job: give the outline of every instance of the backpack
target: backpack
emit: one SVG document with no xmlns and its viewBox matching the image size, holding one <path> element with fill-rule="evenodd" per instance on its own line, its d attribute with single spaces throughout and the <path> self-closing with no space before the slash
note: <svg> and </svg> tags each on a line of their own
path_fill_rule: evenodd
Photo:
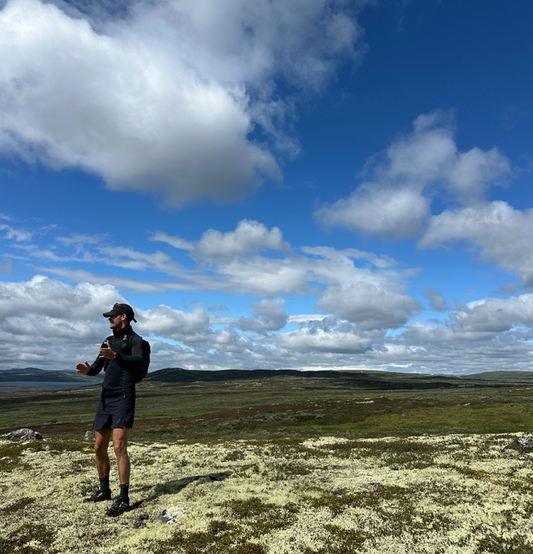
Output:
<svg viewBox="0 0 533 554">
<path fill-rule="evenodd" d="M 142 368 L 140 371 L 131 374 L 134 383 L 138 383 L 142 381 L 147 375 L 150 362 L 150 358 L 151 350 L 150 343 L 141 337 L 142 361 L 143 361 Z M 120 352 L 124 355 L 131 355 L 131 349 L 128 335 L 124 335 L 122 338 Z M 106 341 L 108 341 L 114 337 L 110 336 Z"/>
</svg>

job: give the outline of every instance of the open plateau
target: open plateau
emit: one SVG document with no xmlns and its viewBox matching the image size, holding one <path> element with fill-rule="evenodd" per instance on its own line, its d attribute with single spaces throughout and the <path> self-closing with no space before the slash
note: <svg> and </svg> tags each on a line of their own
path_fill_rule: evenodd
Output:
<svg viewBox="0 0 533 554">
<path fill-rule="evenodd" d="M 391 553 L 466 554 L 533 553 L 533 442 L 528 439 L 532 421 L 533 374 L 528 372 L 494 372 L 461 377 L 373 372 L 225 371 L 193 371 L 166 369 L 151 373 L 138 387 L 137 418 L 131 436 L 132 479 L 131 490 L 132 509 L 118 518 L 105 518 L 102 505 L 81 503 L 96 481 L 90 430 L 100 385 L 64 390 L 23 390 L 0 394 L 0 434 L 27 426 L 43 435 L 43 440 L 0 440 L 0 554 L 22 554 L 171 554 L 314 554 Z M 116 465 L 112 465 L 112 483 L 116 476 Z"/>
</svg>

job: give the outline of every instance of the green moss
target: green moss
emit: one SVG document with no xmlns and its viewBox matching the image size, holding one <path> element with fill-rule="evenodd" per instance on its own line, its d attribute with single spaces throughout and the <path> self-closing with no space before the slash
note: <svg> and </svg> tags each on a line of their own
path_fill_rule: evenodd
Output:
<svg viewBox="0 0 533 554">
<path fill-rule="evenodd" d="M 58 551 L 52 547 L 54 540 L 54 532 L 44 525 L 27 523 L 10 533 L 7 537 L 0 538 L 0 554 L 54 554 Z"/>
<path fill-rule="evenodd" d="M 524 535 L 516 534 L 513 535 L 512 539 L 506 538 L 490 532 L 477 542 L 476 550 L 476 554 L 533 554 L 533 546 Z"/>
<path fill-rule="evenodd" d="M 3 471 L 12 471 L 16 467 L 20 465 L 20 458 L 24 450 L 23 444 L 17 442 L 5 441 L 0 441 L 0 464 Z"/>
<path fill-rule="evenodd" d="M 279 506 L 272 503 L 266 503 L 257 497 L 252 497 L 242 500 L 231 500 L 221 504 L 228 509 L 231 516 L 249 524 L 251 536 L 259 537 L 274 530 L 286 528 L 293 524 L 296 520 L 296 516 L 298 509 L 294 503 L 289 503 L 283 506 Z"/>
<path fill-rule="evenodd" d="M 357 530 L 347 529 L 331 524 L 325 524 L 324 529 L 329 533 L 324 541 L 324 545 L 316 550 L 306 546 L 301 554 L 355 554 L 359 553 L 365 542 L 372 538 L 368 532 Z"/>
<path fill-rule="evenodd" d="M 0 514 L 5 515 L 11 515 L 16 513 L 23 509 L 27 506 L 31 504 L 35 501 L 33 498 L 27 497 L 21 497 L 13 503 L 5 507 L 0 509 Z"/>
<path fill-rule="evenodd" d="M 230 524 L 224 521 L 214 520 L 209 523 L 207 531 L 187 533 L 179 530 L 169 539 L 151 546 L 149 551 L 155 554 L 172 554 L 179 552 L 186 554 L 266 554 L 266 551 L 262 545 L 248 541 L 243 526 Z"/>
</svg>

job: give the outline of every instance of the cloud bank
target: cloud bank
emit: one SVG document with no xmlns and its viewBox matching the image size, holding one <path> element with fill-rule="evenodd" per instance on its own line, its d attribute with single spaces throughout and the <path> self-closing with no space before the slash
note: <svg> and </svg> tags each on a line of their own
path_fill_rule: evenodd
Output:
<svg viewBox="0 0 533 554">
<path fill-rule="evenodd" d="M 28 162 L 40 162 L 55 168 L 79 168 L 102 177 L 111 189 L 150 192 L 177 206 L 204 200 L 227 201 L 251 192 L 265 180 L 282 178 L 277 157 L 296 154 L 299 146 L 285 131 L 295 105 L 276 94 L 278 81 L 297 91 L 304 88 L 319 91 L 342 59 L 357 57 L 358 26 L 344 1 L 304 0 L 277 1 L 257 0 L 232 0 L 162 1 L 119 5 L 113 10 L 94 3 L 45 3 L 38 0 L 10 0 L 0 12 L 0 52 L 3 62 L 0 71 L 0 151 L 17 155 Z"/>
</svg>

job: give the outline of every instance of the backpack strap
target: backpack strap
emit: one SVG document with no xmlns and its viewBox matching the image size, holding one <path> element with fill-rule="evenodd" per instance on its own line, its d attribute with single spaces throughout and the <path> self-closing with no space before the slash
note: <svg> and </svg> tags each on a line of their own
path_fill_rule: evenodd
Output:
<svg viewBox="0 0 533 554">
<path fill-rule="evenodd" d="M 121 353 L 127 356 L 130 350 L 130 343 L 128 335 L 124 335 L 122 338 L 121 343 Z"/>
</svg>

